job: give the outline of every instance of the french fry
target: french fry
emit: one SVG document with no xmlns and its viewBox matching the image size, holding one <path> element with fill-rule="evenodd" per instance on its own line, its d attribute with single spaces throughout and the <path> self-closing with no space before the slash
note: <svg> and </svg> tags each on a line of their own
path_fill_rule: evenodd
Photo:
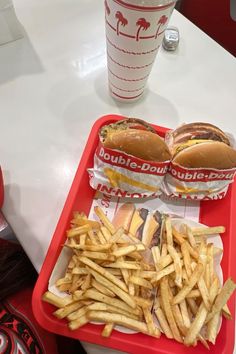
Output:
<svg viewBox="0 0 236 354">
<path fill-rule="evenodd" d="M 148 331 L 150 335 L 155 335 L 155 332 L 156 328 L 154 323 L 152 314 L 151 313 L 150 308 L 146 307 L 143 307 L 143 312 L 145 320 L 147 325 Z"/>
<path fill-rule="evenodd" d="M 83 295 L 84 291 L 82 290 L 76 290 L 73 294 L 73 300 L 76 301 L 85 299 L 85 297 Z"/>
<path fill-rule="evenodd" d="M 87 314 L 88 318 L 91 320 L 97 321 L 101 321 L 107 323 L 112 323 L 110 322 L 120 325 L 125 326 L 134 330 L 137 331 L 147 334 L 149 333 L 148 330 L 146 323 L 128 318 L 128 317 L 114 313 L 108 313 L 100 311 L 89 311 Z M 154 336 L 159 338 L 160 334 L 158 328 L 155 328 L 155 331 Z"/>
<path fill-rule="evenodd" d="M 88 274 L 85 279 L 85 280 L 81 286 L 81 289 L 84 291 L 88 289 L 91 285 L 91 274 Z"/>
<path fill-rule="evenodd" d="M 192 289 L 198 281 L 203 272 L 204 268 L 202 264 L 200 263 L 199 263 L 193 272 L 188 284 L 183 287 L 174 298 L 173 300 L 173 304 L 177 304 L 184 300 L 184 299 Z"/>
<path fill-rule="evenodd" d="M 106 242 L 110 243 L 111 234 L 110 232 L 106 227 L 102 226 L 101 227 L 101 231 L 103 235 L 106 240 Z"/>
<path fill-rule="evenodd" d="M 115 233 L 115 229 L 111 222 L 109 220 L 106 216 L 102 210 L 99 206 L 96 206 L 94 209 L 95 214 L 97 215 L 103 225 L 108 229 L 111 234 L 114 234 Z"/>
<path fill-rule="evenodd" d="M 210 244 L 208 244 L 207 247 L 208 262 L 209 266 L 209 285 L 212 284 L 212 283 L 214 279 L 214 247 L 212 243 Z"/>
<path fill-rule="evenodd" d="M 183 242 L 181 245 L 181 250 L 183 257 L 184 266 L 187 274 L 187 277 L 190 278 L 192 273 L 191 268 L 191 260 L 189 250 L 187 244 L 187 242 Z"/>
<path fill-rule="evenodd" d="M 152 285 L 153 284 L 157 282 L 164 277 L 174 272 L 175 270 L 174 264 L 172 264 L 158 272 L 155 277 L 154 276 L 152 280 L 151 281 Z"/>
<path fill-rule="evenodd" d="M 91 273 L 98 282 L 105 286 L 114 293 L 121 299 L 131 307 L 134 308 L 136 307 L 136 303 L 135 302 L 129 294 L 107 279 L 98 273 L 92 270 L 90 270 Z"/>
<path fill-rule="evenodd" d="M 185 327 L 185 328 L 189 328 L 191 324 L 190 319 L 187 308 L 187 304 L 185 300 L 185 298 L 181 303 L 180 301 L 179 307 L 180 305 L 180 310 L 182 315 L 183 323 Z"/>
<path fill-rule="evenodd" d="M 112 268 L 107 268 L 107 271 L 112 274 L 118 277 L 121 277 L 121 270 L 120 269 Z"/>
<path fill-rule="evenodd" d="M 218 293 L 219 289 L 219 281 L 218 277 L 215 277 L 215 278 L 210 288 L 209 293 L 210 300 L 211 304 L 213 304 Z"/>
<path fill-rule="evenodd" d="M 91 260 L 86 257 L 83 257 L 83 256 L 79 258 L 81 262 L 85 264 L 90 268 L 94 270 L 118 286 L 123 290 L 127 292 L 128 292 L 127 286 L 121 281 L 116 277 L 106 270 Z"/>
<path fill-rule="evenodd" d="M 106 240 L 101 231 L 99 229 L 96 233 L 98 239 L 100 244 L 106 244 Z"/>
<path fill-rule="evenodd" d="M 100 283 L 98 282 L 94 279 L 92 279 L 91 282 L 92 287 L 93 287 L 100 292 L 106 295 L 111 297 L 115 297 L 115 294 L 109 289 Z"/>
<path fill-rule="evenodd" d="M 180 313 L 179 305 L 173 305 L 172 308 L 173 315 L 177 326 L 182 335 L 182 336 L 186 335 L 187 331 L 187 329 L 184 324 L 181 312 Z"/>
<path fill-rule="evenodd" d="M 77 274 L 73 274 L 72 281 L 72 282 L 69 288 L 67 289 L 62 290 L 61 285 L 59 288 L 60 291 L 67 291 L 67 290 L 71 293 L 72 293 L 78 289 L 82 284 L 83 283 L 83 279 Z"/>
<path fill-rule="evenodd" d="M 192 229 L 188 226 L 186 226 L 187 236 L 189 242 L 192 248 L 195 248 L 196 246 L 196 241 L 193 234 Z"/>
<path fill-rule="evenodd" d="M 173 237 L 172 232 L 171 221 L 170 217 L 166 217 L 165 222 L 166 237 L 167 245 L 173 246 Z"/>
<path fill-rule="evenodd" d="M 105 325 L 101 334 L 104 337 L 110 337 L 111 334 L 115 326 L 114 323 L 110 322 L 112 323 L 108 323 Z"/>
<path fill-rule="evenodd" d="M 115 243 L 121 238 L 124 233 L 124 229 L 122 227 L 117 230 L 115 232 L 111 237 L 110 240 L 110 242 Z"/>
<path fill-rule="evenodd" d="M 168 252 L 167 251 L 167 243 L 163 243 L 162 245 L 161 252 L 161 258 L 165 257 L 166 256 Z"/>
<path fill-rule="evenodd" d="M 210 311 L 211 307 L 211 304 L 208 290 L 204 280 L 203 276 L 201 276 L 198 281 L 198 283 L 197 281 L 198 287 L 200 292 L 204 303 L 207 310 Z"/>
<path fill-rule="evenodd" d="M 140 277 L 146 279 L 153 279 L 154 276 L 155 278 L 156 272 L 154 271 L 148 271 L 144 270 L 146 271 L 140 271 L 139 274 Z"/>
<path fill-rule="evenodd" d="M 80 243 L 81 245 L 85 245 L 87 234 L 84 234 L 80 235 Z"/>
<path fill-rule="evenodd" d="M 192 232 L 194 236 L 205 235 L 211 235 L 223 233 L 225 232 L 225 227 L 223 226 L 217 226 L 215 227 L 201 227 L 191 228 Z"/>
<path fill-rule="evenodd" d="M 136 288 L 135 290 L 135 285 L 133 283 L 129 282 L 128 285 L 129 294 L 132 296 L 136 295 L 135 294 Z"/>
<path fill-rule="evenodd" d="M 87 307 L 85 306 L 82 307 L 75 311 L 71 313 L 67 316 L 67 318 L 69 321 L 73 321 L 79 319 L 80 317 L 85 315 L 87 311 Z"/>
<path fill-rule="evenodd" d="M 75 228 L 74 224 L 75 225 L 79 226 L 88 225 L 92 228 L 95 229 L 99 229 L 100 227 L 100 223 L 96 221 L 92 220 L 89 220 L 86 218 L 87 219 L 79 217 L 77 218 L 75 218 L 71 220 L 71 225 L 72 223 Z"/>
<path fill-rule="evenodd" d="M 88 224 L 85 224 L 85 225 L 74 228 L 67 231 L 67 236 L 68 238 L 72 237 L 79 236 L 88 232 L 91 228 Z"/>
<path fill-rule="evenodd" d="M 137 308 L 134 308 L 134 309 L 128 305 L 123 301 L 118 299 L 109 297 L 101 293 L 96 290 L 92 289 L 88 289 L 85 293 L 84 296 L 90 299 L 92 299 L 101 302 L 107 303 L 108 305 L 112 305 L 116 307 L 120 308 L 132 314 L 139 314 L 140 312 L 141 311 Z"/>
<path fill-rule="evenodd" d="M 79 309 L 85 305 L 80 301 L 76 301 L 62 308 L 57 309 L 53 314 L 57 317 L 57 318 L 62 319 L 66 317 L 73 312 Z"/>
<path fill-rule="evenodd" d="M 100 244 L 98 240 L 97 236 L 93 230 L 89 230 L 88 233 L 87 233 L 93 245 L 97 245 Z"/>
<path fill-rule="evenodd" d="M 158 272 L 159 268 L 158 263 L 159 263 L 160 257 L 160 250 L 158 246 L 153 246 L 151 250 L 155 266 L 155 267 Z"/>
<path fill-rule="evenodd" d="M 55 285 L 58 287 L 62 285 L 63 284 L 69 284 L 69 286 L 72 282 L 72 277 L 68 278 L 63 277 L 65 278 L 61 278 L 56 281 Z"/>
<path fill-rule="evenodd" d="M 229 278 L 225 283 L 221 290 L 217 296 L 214 303 L 210 313 L 207 316 L 206 323 L 212 319 L 216 313 L 221 311 L 223 307 L 227 302 L 231 295 L 235 289 L 236 288 L 236 284 Z"/>
<path fill-rule="evenodd" d="M 136 251 L 132 252 L 128 255 L 130 258 L 136 259 L 134 260 L 138 261 L 141 261 L 142 260 L 142 256 Z"/>
<path fill-rule="evenodd" d="M 195 299 L 186 297 L 186 301 L 189 306 L 190 309 L 193 315 L 196 315 L 198 311 L 198 307 L 199 307 L 196 302 Z"/>
<path fill-rule="evenodd" d="M 147 280 L 137 276 L 131 276 L 128 280 L 134 284 L 141 286 L 145 288 L 152 289 L 153 287 L 151 283 Z"/>
<path fill-rule="evenodd" d="M 103 266 L 110 268 L 114 268 L 125 269 L 137 270 L 141 269 L 141 265 L 136 262 L 130 261 L 115 261 L 117 262 L 107 264 Z"/>
<path fill-rule="evenodd" d="M 94 252 L 99 252 L 106 251 L 110 249 L 112 245 L 111 243 L 102 244 L 92 245 L 83 244 L 79 243 L 81 244 L 75 244 L 74 246 L 70 246 L 68 247 L 74 248 L 80 250 Z"/>
<path fill-rule="evenodd" d="M 168 338 L 172 339 L 173 337 L 172 332 L 167 321 L 164 313 L 160 307 L 156 309 L 155 308 L 154 312 L 160 324 L 161 328 L 165 334 L 167 338 Z"/>
<path fill-rule="evenodd" d="M 185 238 L 183 238 L 181 233 L 180 232 L 179 233 L 177 229 L 173 227 L 172 229 L 172 233 L 176 242 L 180 245 L 184 242 L 185 242 Z M 187 246 L 189 250 L 189 252 L 191 256 L 192 257 L 196 260 L 198 260 L 199 256 L 198 252 L 194 250 L 190 244 L 188 243 L 187 242 Z"/>
<path fill-rule="evenodd" d="M 171 305 L 169 300 L 168 281 L 168 280 L 165 276 L 161 281 L 160 287 L 163 306 L 167 320 L 171 329 L 173 336 L 178 342 L 182 342 L 182 339 L 175 321 L 173 314 Z"/>
<path fill-rule="evenodd" d="M 199 308 L 195 318 L 194 319 L 189 328 L 184 339 L 184 344 L 188 346 L 194 344 L 201 329 L 205 321 L 207 314 L 207 310 L 203 302 L 202 303 Z"/>
<path fill-rule="evenodd" d="M 135 300 L 138 306 L 144 307 L 148 307 L 150 308 L 152 306 L 153 302 L 152 300 L 146 299 L 138 296 L 134 296 L 134 300 Z"/>
<path fill-rule="evenodd" d="M 112 254 L 116 257 L 118 257 L 128 255 L 135 251 L 141 251 L 145 250 L 145 246 L 144 245 L 140 243 L 140 244 L 125 246 L 126 247 L 121 247 L 114 251 L 113 252 Z"/>
<path fill-rule="evenodd" d="M 88 274 L 88 270 L 86 268 L 74 267 L 72 271 L 73 276 L 74 274 L 81 275 L 86 275 Z"/>
<path fill-rule="evenodd" d="M 217 312 L 207 324 L 207 339 L 213 344 L 215 344 L 216 338 L 218 333 L 219 325 L 220 318 L 221 314 L 220 312 Z"/>
<path fill-rule="evenodd" d="M 83 256 L 88 258 L 91 259 L 103 260 L 110 261 L 114 261 L 115 259 L 115 257 L 107 253 L 100 252 L 84 251 L 82 254 Z"/>
<path fill-rule="evenodd" d="M 232 316 L 227 304 L 225 304 L 222 309 L 222 313 L 225 318 L 231 320 L 232 318 Z"/>
<path fill-rule="evenodd" d="M 73 301 L 71 296 L 69 296 L 62 298 L 56 295 L 49 291 L 46 291 L 43 295 L 42 299 L 47 302 L 59 308 L 62 308 L 69 304 Z"/>
<path fill-rule="evenodd" d="M 69 321 L 68 327 L 69 325 L 70 330 L 74 330 L 79 328 L 89 322 L 89 320 L 86 315 L 82 316 L 77 319 L 70 322 Z"/>
<path fill-rule="evenodd" d="M 175 274 L 175 281 L 176 285 L 180 288 L 182 288 L 182 263 L 180 258 L 177 252 L 174 247 L 169 244 L 167 246 L 168 251 L 172 258 L 174 262 Z"/>
<path fill-rule="evenodd" d="M 87 311 L 93 310 L 98 311 L 103 311 L 120 314 L 124 315 L 130 318 L 132 318 L 138 320 L 139 318 L 139 316 L 126 311 L 112 305 L 111 305 L 104 303 L 99 302 L 95 302 L 87 306 Z"/>
<path fill-rule="evenodd" d="M 168 254 L 166 256 L 162 257 L 161 256 L 158 263 L 158 267 L 157 271 L 166 267 L 172 263 L 173 263 L 173 261 L 172 257 Z M 180 256 L 181 258 L 181 255 Z"/>
<path fill-rule="evenodd" d="M 197 339 L 201 340 L 200 341 L 207 350 L 210 350 L 210 348 L 205 338 L 199 333 L 198 332 Z"/>
<path fill-rule="evenodd" d="M 193 291 L 192 289 L 186 297 L 187 298 L 195 298 L 193 299 L 200 297 L 201 296 L 201 292 L 197 289 L 194 289 Z"/>
</svg>

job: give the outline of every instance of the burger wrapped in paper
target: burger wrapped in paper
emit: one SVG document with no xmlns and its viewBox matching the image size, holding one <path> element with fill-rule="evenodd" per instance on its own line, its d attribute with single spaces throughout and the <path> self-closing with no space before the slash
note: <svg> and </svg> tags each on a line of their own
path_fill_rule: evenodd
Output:
<svg viewBox="0 0 236 354">
<path fill-rule="evenodd" d="M 226 134 L 221 130 L 215 126 L 207 123 L 195 122 L 197 123 L 186 124 L 181 126 L 175 130 L 171 131 L 166 134 L 166 142 L 172 154 L 172 160 L 167 174 L 165 178 L 164 189 L 166 194 L 184 198 L 204 200 L 210 199 L 220 199 L 224 197 L 227 191 L 229 184 L 233 182 L 236 169 L 236 150 L 232 147 Z"/>
<path fill-rule="evenodd" d="M 96 150 L 94 158 L 94 168 L 89 170 L 90 180 L 90 184 L 93 188 L 109 195 L 136 198 L 152 196 L 158 196 L 161 192 L 161 184 L 169 166 L 171 154 L 165 142 L 150 125 L 143 121 L 138 119 L 131 118 L 112 123 L 102 127 L 99 132 L 99 144 Z"/>
</svg>

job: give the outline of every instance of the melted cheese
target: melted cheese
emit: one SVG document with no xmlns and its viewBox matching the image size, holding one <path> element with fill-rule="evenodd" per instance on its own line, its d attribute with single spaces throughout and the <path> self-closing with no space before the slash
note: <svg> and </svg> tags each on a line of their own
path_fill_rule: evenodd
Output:
<svg viewBox="0 0 236 354">
<path fill-rule="evenodd" d="M 199 139 L 191 139 L 193 140 L 189 140 L 183 143 L 177 144 L 174 148 L 174 154 L 172 155 L 176 155 L 179 152 L 183 150 L 188 147 L 198 144 L 203 143 L 210 141 L 211 141 L 213 140 Z"/>
</svg>

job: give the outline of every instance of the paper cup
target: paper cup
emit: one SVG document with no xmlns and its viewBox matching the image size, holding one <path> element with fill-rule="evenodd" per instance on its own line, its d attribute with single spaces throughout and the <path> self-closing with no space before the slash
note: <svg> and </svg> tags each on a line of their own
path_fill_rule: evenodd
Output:
<svg viewBox="0 0 236 354">
<path fill-rule="evenodd" d="M 109 89 L 111 94 L 115 99 L 127 102 L 139 99 L 143 94 L 147 80 L 159 48 L 162 42 L 164 32 L 170 17 L 176 1 L 170 0 L 105 0 L 105 13 L 108 73 Z"/>
</svg>

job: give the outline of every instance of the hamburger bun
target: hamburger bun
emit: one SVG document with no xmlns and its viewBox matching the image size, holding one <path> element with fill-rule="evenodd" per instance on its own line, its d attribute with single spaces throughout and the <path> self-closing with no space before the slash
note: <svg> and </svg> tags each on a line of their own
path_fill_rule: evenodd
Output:
<svg viewBox="0 0 236 354">
<path fill-rule="evenodd" d="M 195 123 L 185 124 L 174 130 L 167 133 L 166 138 L 167 145 L 168 145 L 172 155 L 172 163 L 188 168 L 204 168 L 227 169 L 236 167 L 236 151 L 230 146 L 230 142 L 226 134 L 220 128 L 208 123 L 197 122 Z"/>
<path fill-rule="evenodd" d="M 158 136 L 151 126 L 141 120 L 131 119 L 131 122 L 128 118 L 127 120 L 117 122 L 107 126 L 103 127 L 100 132 L 100 139 L 104 147 L 124 152 L 128 154 L 144 160 L 159 162 L 161 162 L 169 160 L 171 156 L 170 152 L 166 144 L 162 138 Z"/>
<path fill-rule="evenodd" d="M 173 155 L 176 149 L 180 145 L 185 144 L 192 141 L 192 142 L 196 141 L 196 143 L 206 140 L 215 141 L 219 141 L 224 143 L 230 146 L 229 140 L 225 133 L 220 129 L 212 124 L 200 122 L 193 123 L 185 124 L 176 129 L 167 133 L 166 137 L 166 141 Z"/>
<path fill-rule="evenodd" d="M 176 154 L 172 161 L 174 163 L 184 167 L 191 168 L 207 168 L 224 169 L 228 169 L 236 167 L 236 152 L 233 148 L 226 144 L 222 142 L 216 141 L 207 141 L 194 145 L 190 146 L 182 150 Z"/>
</svg>

